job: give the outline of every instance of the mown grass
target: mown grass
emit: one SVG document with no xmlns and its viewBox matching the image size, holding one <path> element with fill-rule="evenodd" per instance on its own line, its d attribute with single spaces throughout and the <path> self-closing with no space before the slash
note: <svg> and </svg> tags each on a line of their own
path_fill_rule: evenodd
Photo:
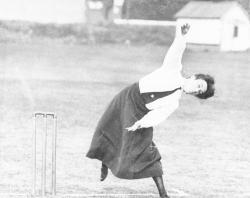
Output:
<svg viewBox="0 0 250 198">
<path fill-rule="evenodd" d="M 151 179 L 131 181 L 118 179 L 110 175 L 104 183 L 98 182 L 100 163 L 96 160 L 90 160 L 85 157 L 97 122 L 109 101 L 120 90 L 161 65 L 167 47 L 147 45 L 143 46 L 114 45 L 70 46 L 50 43 L 42 44 L 20 44 L 2 44 L 0 50 L 0 161 L 0 192 L 25 192 L 30 190 L 32 163 L 31 159 L 32 147 L 32 113 L 39 110 L 46 111 L 55 111 L 58 115 L 58 156 L 57 177 L 59 193 L 158 193 Z M 216 80 L 216 92 L 215 97 L 207 101 L 201 101 L 190 96 L 183 95 L 180 107 L 168 120 L 155 129 L 154 139 L 162 155 L 162 160 L 167 188 L 173 193 L 178 189 L 188 193 L 193 197 L 237 197 L 250 192 L 249 187 L 250 174 L 249 170 L 250 158 L 248 151 L 250 147 L 249 129 L 250 107 L 249 101 L 250 93 L 250 70 L 249 65 L 250 59 L 249 52 L 238 53 L 200 52 L 186 51 L 183 62 L 185 76 L 199 72 L 213 74 Z"/>
</svg>

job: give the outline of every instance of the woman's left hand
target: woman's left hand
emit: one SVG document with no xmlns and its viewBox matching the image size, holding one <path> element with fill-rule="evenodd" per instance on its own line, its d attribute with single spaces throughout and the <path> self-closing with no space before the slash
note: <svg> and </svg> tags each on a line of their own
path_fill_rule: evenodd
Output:
<svg viewBox="0 0 250 198">
<path fill-rule="evenodd" d="M 128 131 L 132 131 L 132 132 L 137 130 L 141 128 L 142 128 L 140 123 L 139 122 L 135 122 L 133 126 L 126 128 Z"/>
</svg>

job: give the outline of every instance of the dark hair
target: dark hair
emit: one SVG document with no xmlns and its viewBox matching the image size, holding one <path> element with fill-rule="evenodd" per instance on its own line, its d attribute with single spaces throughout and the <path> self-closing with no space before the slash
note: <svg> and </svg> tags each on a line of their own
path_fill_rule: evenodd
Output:
<svg viewBox="0 0 250 198">
<path fill-rule="evenodd" d="M 197 97 L 201 99 L 206 99 L 211 97 L 214 96 L 215 88 L 214 86 L 215 82 L 213 77 L 209 75 L 201 74 L 195 74 L 195 77 L 196 79 L 200 79 L 206 81 L 207 85 L 207 90 L 203 93 L 195 95 Z"/>
</svg>

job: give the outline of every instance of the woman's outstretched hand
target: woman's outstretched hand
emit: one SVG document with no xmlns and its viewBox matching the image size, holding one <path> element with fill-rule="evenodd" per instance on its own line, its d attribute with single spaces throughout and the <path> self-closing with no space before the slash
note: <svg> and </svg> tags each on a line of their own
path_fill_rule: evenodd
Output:
<svg viewBox="0 0 250 198">
<path fill-rule="evenodd" d="M 142 128 L 140 123 L 138 122 L 139 121 L 135 122 L 133 126 L 126 128 L 129 132 L 132 132 L 137 130 L 141 128 Z"/>
<path fill-rule="evenodd" d="M 190 25 L 187 23 L 181 26 L 181 31 L 182 35 L 186 35 L 188 32 L 190 28 Z"/>
</svg>

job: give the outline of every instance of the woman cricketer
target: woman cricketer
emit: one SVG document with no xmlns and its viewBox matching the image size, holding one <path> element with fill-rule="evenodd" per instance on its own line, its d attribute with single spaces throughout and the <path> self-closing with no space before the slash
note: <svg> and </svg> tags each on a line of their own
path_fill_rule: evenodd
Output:
<svg viewBox="0 0 250 198">
<path fill-rule="evenodd" d="M 157 125 L 163 121 L 178 108 L 180 98 L 182 93 L 191 94 L 201 99 L 206 99 L 214 95 L 214 80 L 210 75 L 198 74 L 194 75 L 188 78 L 184 78 L 181 73 L 182 67 L 181 61 L 183 53 L 186 47 L 186 36 L 189 30 L 189 25 L 185 24 L 178 30 L 174 41 L 166 55 L 162 66 L 158 69 L 142 78 L 137 82 L 127 87 L 115 96 L 104 113 L 99 122 L 95 131 L 90 148 L 87 154 L 87 157 L 100 160 L 102 162 L 101 171 L 101 182 L 107 177 L 109 168 L 116 177 L 124 179 L 136 179 L 152 177 L 158 189 L 161 198 L 167 198 L 168 196 L 164 186 L 162 175 L 163 173 L 161 162 L 161 156 L 156 146 L 153 141 L 153 127 Z"/>
</svg>

